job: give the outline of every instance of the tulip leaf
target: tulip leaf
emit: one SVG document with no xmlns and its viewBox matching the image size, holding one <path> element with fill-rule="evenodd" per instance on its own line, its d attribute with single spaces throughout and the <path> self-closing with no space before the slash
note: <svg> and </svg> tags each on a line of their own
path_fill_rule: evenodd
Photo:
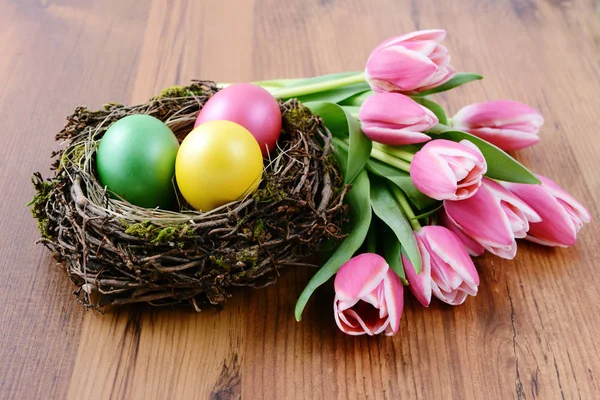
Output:
<svg viewBox="0 0 600 400">
<path fill-rule="evenodd" d="M 311 279 L 301 294 L 296 304 L 295 311 L 295 317 L 297 321 L 301 320 L 302 313 L 308 301 L 315 290 L 331 278 L 339 269 L 343 264 L 349 260 L 365 241 L 372 219 L 372 214 L 369 196 L 370 190 L 370 184 L 367 172 L 363 169 L 358 175 L 346 197 L 350 210 L 352 222 L 348 228 L 348 235 L 340 244 L 328 260 L 317 272 Z M 348 158 L 348 154 L 344 146 L 339 145 L 339 139 L 334 139 L 335 144 L 338 144 L 334 153 L 343 172 Z"/>
<path fill-rule="evenodd" d="M 434 113 L 438 119 L 439 123 L 444 125 L 448 125 L 448 119 L 446 113 L 443 108 L 438 104 L 426 98 L 422 97 L 413 97 L 414 101 L 428 109 Z"/>
<path fill-rule="evenodd" d="M 418 96 L 425 96 L 436 93 L 447 91 L 470 82 L 483 79 L 483 76 L 473 73 L 468 73 L 460 72 L 455 75 L 452 79 L 441 85 L 432 89 L 425 91 L 419 93 Z"/>
<path fill-rule="evenodd" d="M 422 264 L 420 253 L 416 242 L 412 228 L 402 209 L 396 200 L 395 196 L 392 191 L 393 187 L 388 186 L 385 181 L 380 178 L 373 177 L 371 180 L 370 193 L 372 210 L 394 233 L 404 250 L 407 257 L 411 262 L 417 273 L 420 273 Z"/>
<path fill-rule="evenodd" d="M 345 86 L 338 88 L 309 94 L 300 96 L 296 98 L 303 103 L 317 101 L 325 101 L 334 103 L 338 103 L 347 99 L 359 93 L 364 92 L 370 88 L 366 82 L 362 82 Z"/>
<path fill-rule="evenodd" d="M 377 160 L 371 159 L 367 163 L 366 167 L 369 172 L 378 176 L 386 179 L 398 186 L 408 196 L 409 200 L 416 208 L 420 210 L 432 207 L 437 201 L 429 197 L 422 193 L 416 188 L 411 179 L 409 173 L 395 168 Z"/>
<path fill-rule="evenodd" d="M 484 140 L 466 132 L 456 130 L 452 130 L 435 136 L 437 138 L 442 138 L 458 142 L 465 139 L 476 145 L 482 153 L 486 160 L 487 164 L 487 172 L 485 175 L 491 178 L 504 181 L 511 182 L 529 184 L 541 184 L 540 180 L 531 171 L 505 152 L 496 146 Z"/>
<path fill-rule="evenodd" d="M 399 276 L 404 286 L 408 286 L 408 282 L 406 278 L 401 255 L 401 251 L 402 247 L 401 244 L 388 226 L 384 224 L 380 224 L 381 233 L 380 236 L 382 238 L 383 246 L 383 255 L 391 269 Z"/>
<path fill-rule="evenodd" d="M 372 90 L 367 90 L 367 91 L 360 93 L 355 94 L 355 95 L 344 100 L 339 102 L 340 105 L 349 106 L 358 106 L 360 107 L 366 99 L 374 93 Z"/>
<path fill-rule="evenodd" d="M 307 102 L 303 104 L 315 114 L 320 116 L 323 120 L 324 124 L 331 132 L 333 136 L 343 139 L 348 137 L 349 133 L 349 129 L 346 114 L 342 108 L 336 104 L 329 102 Z"/>
<path fill-rule="evenodd" d="M 346 162 L 344 174 L 345 183 L 350 184 L 363 169 L 370 156 L 372 145 L 371 140 L 361 131 L 359 121 L 340 106 L 331 102 L 309 102 L 304 104 L 314 113 L 322 117 L 325 124 L 335 137 L 349 137 L 348 157 Z"/>
</svg>

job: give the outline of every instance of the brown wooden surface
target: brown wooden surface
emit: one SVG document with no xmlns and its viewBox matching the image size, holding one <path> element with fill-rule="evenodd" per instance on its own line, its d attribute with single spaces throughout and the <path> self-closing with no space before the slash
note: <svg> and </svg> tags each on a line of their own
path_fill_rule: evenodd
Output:
<svg viewBox="0 0 600 400">
<path fill-rule="evenodd" d="M 341 399 L 383 398 L 462 399 L 600 399 L 600 347 L 599 208 L 600 190 L 598 121 L 600 114 L 599 32 L 594 0 L 368 0 L 206 0 L 202 1 L 68 0 L 0 0 L 0 399 L 98 398 Z M 553 177 L 591 209 L 595 222 L 583 229 L 576 248 L 555 250 L 522 243 L 515 262 L 488 257 L 477 260 L 482 280 L 479 295 L 456 308 L 435 303 L 428 310 L 408 299 L 399 334 L 393 338 L 346 337 L 337 330 L 333 321 L 331 288 L 325 288 L 311 301 L 301 324 L 293 320 L 293 304 L 312 272 L 299 269 L 284 276 L 276 287 L 240 294 L 220 313 L 210 310 L 197 313 L 170 309 L 130 308 L 102 315 L 85 311 L 75 302 L 69 281 L 44 248 L 35 245 L 36 227 L 24 205 L 34 194 L 28 178 L 36 169 L 47 175 L 50 152 L 58 146 L 52 139 L 76 104 L 98 107 L 106 101 L 141 102 L 165 87 L 198 78 L 233 81 L 302 76 L 361 69 L 371 48 L 390 35 L 439 26 L 451 32 L 447 42 L 457 69 L 480 72 L 486 77 L 483 83 L 475 83 L 438 98 L 452 113 L 465 104 L 482 99 L 509 98 L 532 104 L 547 117 L 540 144 L 517 155 L 536 171 Z"/>
</svg>

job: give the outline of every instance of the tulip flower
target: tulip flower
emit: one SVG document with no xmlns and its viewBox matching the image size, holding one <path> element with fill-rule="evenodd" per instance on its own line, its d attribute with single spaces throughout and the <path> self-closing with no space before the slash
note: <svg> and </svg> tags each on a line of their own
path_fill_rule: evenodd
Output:
<svg viewBox="0 0 600 400">
<path fill-rule="evenodd" d="M 446 48 L 439 43 L 446 37 L 446 30 L 423 30 L 388 39 L 375 48 L 369 57 L 366 66 L 365 78 L 375 92 L 397 92 L 412 94 L 427 90 L 439 86 L 452 78 L 456 73 L 455 69 L 450 65 L 450 57 Z"/>
<path fill-rule="evenodd" d="M 468 295 L 476 296 L 478 289 L 479 277 L 475 267 L 465 248 L 457 236 L 449 230 L 441 226 L 423 226 L 415 235 L 422 259 L 422 270 L 418 275 L 409 260 L 403 255 L 402 257 L 406 275 L 410 289 L 420 303 L 425 307 L 429 306 L 432 294 L 443 302 L 452 305 L 458 305 L 463 303 Z"/>
<path fill-rule="evenodd" d="M 575 244 L 577 234 L 583 225 L 591 221 L 591 215 L 587 209 L 549 178 L 539 175 L 542 185 L 533 185 L 502 182 L 504 186 L 526 203 L 541 217 L 541 221 L 529 219 L 529 228 L 526 239 L 543 245 L 567 247 Z"/>
<path fill-rule="evenodd" d="M 487 169 L 486 161 L 479 149 L 469 141 L 463 140 L 458 143 L 447 140 L 439 139 L 426 143 L 422 149 L 415 154 L 410 166 L 410 175 L 414 184 L 420 191 L 428 196 L 438 200 L 463 200 L 473 196 L 481 185 L 481 180 Z"/>
<path fill-rule="evenodd" d="M 506 259 L 511 259 L 515 257 L 517 247 L 512 227 L 508 217 L 500 202 L 485 184 L 472 197 L 459 201 L 444 201 L 444 223 L 449 226 L 453 225 L 471 239 L 482 246 L 493 254 Z M 471 247 L 466 242 L 464 246 Z"/>
<path fill-rule="evenodd" d="M 470 237 L 461 230 L 455 223 L 450 220 L 445 211 L 442 211 L 438 216 L 440 225 L 445 227 L 457 236 L 461 242 L 464 246 L 470 256 L 475 257 L 483 255 L 485 251 L 485 248 L 481 244 Z"/>
<path fill-rule="evenodd" d="M 461 109 L 452 119 L 454 128 L 471 133 L 505 150 L 518 150 L 533 145 L 539 141 L 538 132 L 544 121 L 539 112 L 525 104 L 507 100 L 498 100 L 471 104 Z"/>
<path fill-rule="evenodd" d="M 370 253 L 365 253 L 352 258 L 339 269 L 334 282 L 335 295 L 334 306 L 334 314 L 337 325 L 345 333 L 351 335 L 375 335 L 383 332 L 387 335 L 393 335 L 398 331 L 404 303 L 403 296 L 403 286 L 397 274 L 390 269 L 384 258 L 376 254 Z"/>
<path fill-rule="evenodd" d="M 512 231 L 515 238 L 525 238 L 530 228 L 530 222 L 540 222 L 541 218 L 532 208 L 512 193 L 497 182 L 487 178 L 483 178 L 483 184 L 494 196 L 500 205 L 508 219 Z"/>
<path fill-rule="evenodd" d="M 437 117 L 428 109 L 420 105 L 409 97 L 398 93 L 377 93 L 368 97 L 361 106 L 359 114 L 363 132 L 374 141 L 385 144 L 395 146 L 425 142 L 431 138 L 423 133 L 439 123 Z"/>
</svg>

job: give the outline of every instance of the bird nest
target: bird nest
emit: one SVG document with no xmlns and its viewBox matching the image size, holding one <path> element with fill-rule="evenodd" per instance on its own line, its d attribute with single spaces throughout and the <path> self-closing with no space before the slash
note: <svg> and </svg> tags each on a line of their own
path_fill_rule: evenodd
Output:
<svg viewBox="0 0 600 400">
<path fill-rule="evenodd" d="M 229 298 L 234 287 L 260 288 L 275 283 L 281 268 L 307 265 L 302 261 L 319 251 L 325 239 L 342 237 L 340 226 L 345 214 L 343 201 L 346 190 L 332 154 L 331 135 L 320 119 L 295 100 L 280 102 L 283 128 L 277 147 L 266 160 L 261 183 L 255 194 L 205 213 L 193 210 L 179 194 L 178 210 L 145 209 L 108 195 L 95 176 L 95 152 L 109 125 L 130 114 L 149 114 L 165 122 L 180 141 L 192 130 L 197 115 L 202 106 L 218 89 L 212 81 L 196 81 L 187 87 L 172 87 L 144 104 L 133 106 L 110 104 L 95 112 L 79 106 L 55 139 L 67 143 L 64 149 L 54 153 L 53 177 L 46 180 L 37 172 L 33 179 L 36 194 L 30 205 L 42 235 L 40 241 L 50 249 L 76 286 L 75 295 L 85 307 L 100 309 L 109 305 L 140 303 L 159 305 L 182 303 L 192 305 L 198 311 L 203 304 L 219 304 Z"/>
</svg>

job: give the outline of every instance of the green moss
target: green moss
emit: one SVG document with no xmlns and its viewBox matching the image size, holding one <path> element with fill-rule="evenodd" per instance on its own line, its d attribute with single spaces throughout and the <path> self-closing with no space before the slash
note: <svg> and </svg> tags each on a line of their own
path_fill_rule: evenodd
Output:
<svg viewBox="0 0 600 400">
<path fill-rule="evenodd" d="M 209 258 L 212 263 L 217 266 L 221 268 L 226 271 L 229 271 L 231 267 L 220 257 L 218 257 L 211 255 Z"/>
<path fill-rule="evenodd" d="M 201 95 L 203 91 L 199 90 L 195 90 L 191 91 L 188 87 L 176 86 L 171 86 L 171 87 L 164 89 L 159 95 L 152 98 L 153 100 L 165 98 L 172 98 L 185 97 L 195 95 Z"/>
<path fill-rule="evenodd" d="M 26 205 L 31 208 L 31 214 L 37 221 L 37 225 L 42 237 L 47 238 L 51 237 L 49 229 L 49 225 L 50 221 L 46 212 L 46 205 L 50 198 L 52 190 L 55 184 L 55 181 L 45 181 L 40 178 L 38 179 L 34 177 L 32 180 L 36 193 L 31 201 Z"/>
<path fill-rule="evenodd" d="M 275 202 L 280 201 L 285 198 L 287 194 L 285 190 L 277 183 L 272 180 L 266 180 L 264 186 L 262 186 L 254 193 L 253 198 L 256 202 L 262 203 L 267 202 Z"/>
<path fill-rule="evenodd" d="M 285 123 L 296 127 L 304 132 L 311 130 L 309 129 L 314 123 L 314 117 L 310 110 L 302 105 L 297 108 L 290 109 L 285 113 L 284 120 Z"/>
<path fill-rule="evenodd" d="M 183 237 L 191 237 L 193 233 L 186 224 L 181 224 L 172 226 L 162 227 L 157 226 L 148 221 L 140 223 L 131 224 L 129 225 L 121 223 L 127 227 L 124 233 L 144 239 L 155 245 L 163 244 L 169 242 L 173 242 Z"/>
<path fill-rule="evenodd" d="M 259 241 L 263 238 L 264 238 L 266 231 L 265 232 L 264 222 L 261 220 L 257 220 L 254 225 L 253 232 L 254 239 Z"/>
<path fill-rule="evenodd" d="M 125 107 L 124 106 L 124 105 L 120 103 L 112 102 L 106 103 L 103 107 L 105 111 L 110 111 L 115 108 Z"/>
</svg>

